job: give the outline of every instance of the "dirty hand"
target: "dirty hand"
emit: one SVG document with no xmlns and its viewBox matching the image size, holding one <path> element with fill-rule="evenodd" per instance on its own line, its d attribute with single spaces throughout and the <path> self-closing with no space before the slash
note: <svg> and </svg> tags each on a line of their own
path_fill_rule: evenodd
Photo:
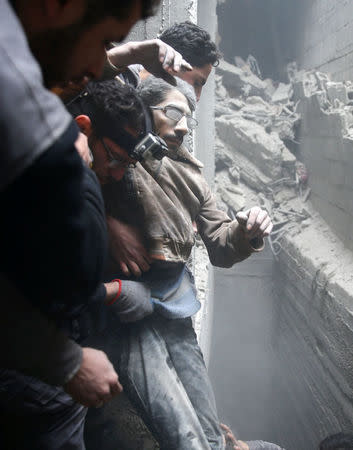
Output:
<svg viewBox="0 0 353 450">
<path fill-rule="evenodd" d="M 223 437 L 224 445 L 228 450 L 228 448 L 234 450 L 249 450 L 249 447 L 245 442 L 237 440 L 234 435 L 231 429 L 226 425 L 222 423 L 220 423 L 220 428 L 221 426 L 222 431 L 224 431 Z"/>
<path fill-rule="evenodd" d="M 92 154 L 89 148 L 87 138 L 83 133 L 79 132 L 78 138 L 75 142 L 75 146 L 78 152 L 85 164 L 89 167 L 91 167 L 93 161 Z"/>
<path fill-rule="evenodd" d="M 110 244 L 112 256 L 119 265 L 124 275 L 128 276 L 132 275 L 137 276 L 141 276 L 142 272 L 147 272 L 150 268 L 151 260 L 143 243 L 143 240 L 139 229 L 131 225 L 128 225 L 109 216 L 108 215 L 107 220 L 108 231 L 110 238 Z"/>
<path fill-rule="evenodd" d="M 117 315 L 122 323 L 126 323 L 138 321 L 153 313 L 153 305 L 151 301 L 151 290 L 145 283 L 127 280 L 121 280 L 121 292 L 118 298 L 110 306 Z"/>
<path fill-rule="evenodd" d="M 267 212 L 259 207 L 253 207 L 246 211 L 242 211 L 237 213 L 236 218 L 238 222 L 243 229 L 248 239 L 261 238 L 268 236 L 271 233 L 273 226 L 272 222 Z"/>
<path fill-rule="evenodd" d="M 173 75 L 176 75 L 180 72 L 193 70 L 190 64 L 183 59 L 182 55 L 170 46 L 159 39 L 155 39 L 138 42 L 132 42 L 115 47 L 107 52 L 109 61 L 114 65 L 119 67 L 134 64 L 142 64 L 146 70 L 155 76 L 163 79 L 173 85 L 177 84 L 176 83 Z"/>
<path fill-rule="evenodd" d="M 118 376 L 109 360 L 104 352 L 91 348 L 87 347 L 83 349 L 81 366 L 76 374 L 68 381 L 64 387 L 65 391 L 77 402 L 87 407 L 100 407 L 114 396 L 122 392 L 123 388 L 119 382 Z"/>
</svg>

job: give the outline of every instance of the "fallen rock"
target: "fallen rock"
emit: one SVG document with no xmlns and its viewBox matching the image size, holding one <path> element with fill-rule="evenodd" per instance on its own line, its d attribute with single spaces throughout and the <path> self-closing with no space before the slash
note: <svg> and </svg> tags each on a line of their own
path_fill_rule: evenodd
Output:
<svg viewBox="0 0 353 450">
<path fill-rule="evenodd" d="M 263 127 L 254 122 L 246 120 L 239 116 L 235 116 L 220 117 L 216 119 L 216 128 L 218 135 L 229 150 L 235 155 L 239 152 L 243 154 L 259 167 L 266 176 L 273 179 L 279 178 L 281 174 L 281 165 L 282 159 L 281 157 L 284 145 L 276 133 L 267 134 Z"/>
<path fill-rule="evenodd" d="M 327 95 L 329 100 L 333 105 L 335 104 L 335 100 L 338 100 L 345 105 L 347 104 L 349 99 L 348 98 L 347 89 L 344 83 L 340 82 L 328 82 L 326 83 Z"/>
<path fill-rule="evenodd" d="M 267 99 L 267 86 L 264 82 L 251 72 L 246 71 L 227 62 L 222 60 L 216 70 L 216 73 L 222 76 L 224 86 L 232 97 L 244 96 L 246 97 L 257 95 Z"/>
<path fill-rule="evenodd" d="M 289 84 L 280 83 L 275 92 L 273 93 L 272 98 L 272 102 L 275 103 L 281 103 L 285 104 L 289 103 L 293 93 L 292 86 Z"/>
</svg>

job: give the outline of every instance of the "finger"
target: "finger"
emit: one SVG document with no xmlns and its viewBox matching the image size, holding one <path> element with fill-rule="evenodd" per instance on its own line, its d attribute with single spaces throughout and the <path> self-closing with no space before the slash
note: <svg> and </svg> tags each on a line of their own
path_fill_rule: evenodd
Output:
<svg viewBox="0 0 353 450">
<path fill-rule="evenodd" d="M 132 274 L 137 277 L 140 277 L 142 273 L 140 268 L 138 264 L 133 261 L 129 261 L 129 267 Z"/>
<path fill-rule="evenodd" d="M 246 227 L 247 231 L 251 231 L 256 221 L 258 215 L 261 210 L 259 207 L 254 207 L 247 211 L 246 211 L 248 218 Z"/>
<path fill-rule="evenodd" d="M 173 67 L 174 57 L 175 53 L 173 49 L 169 46 L 166 46 L 166 49 L 164 57 L 162 64 L 163 69 L 165 70 L 171 67 Z"/>
<path fill-rule="evenodd" d="M 236 215 L 236 219 L 240 225 L 244 228 L 246 228 L 246 226 L 248 218 L 247 214 L 243 212 L 238 212 Z"/>
<path fill-rule="evenodd" d="M 263 236 L 265 231 L 271 224 L 272 223 L 270 217 L 267 216 L 263 221 L 260 226 L 258 232 L 259 236 Z"/>
<path fill-rule="evenodd" d="M 140 269 L 144 272 L 146 272 L 150 270 L 150 266 L 149 262 L 145 259 L 142 259 L 139 265 Z"/>
<path fill-rule="evenodd" d="M 123 393 L 123 388 L 118 379 L 117 380 L 117 381 L 111 385 L 110 392 L 111 390 L 111 395 L 114 396 L 120 394 L 122 391 Z"/>
<path fill-rule="evenodd" d="M 266 236 L 269 236 L 273 228 L 273 223 L 271 222 L 269 226 L 266 229 L 263 234 L 264 238 Z"/>
<path fill-rule="evenodd" d="M 264 222 L 268 219 L 269 219 L 267 212 L 264 210 L 260 209 L 260 210 L 252 226 L 251 231 L 251 236 L 255 236 L 258 235 L 258 231 L 259 231 L 263 223 Z"/>
<path fill-rule="evenodd" d="M 175 52 L 174 54 L 173 69 L 175 72 L 179 72 L 181 67 L 181 63 L 183 59 L 180 53 L 179 52 Z"/>
<path fill-rule="evenodd" d="M 125 262 L 120 262 L 120 267 L 122 271 L 125 274 L 123 275 L 129 276 L 131 275 L 130 271 L 128 267 Z"/>
<path fill-rule="evenodd" d="M 183 71 L 192 71 L 193 69 L 191 65 L 186 61 L 183 58 L 180 65 L 180 70 Z"/>
</svg>

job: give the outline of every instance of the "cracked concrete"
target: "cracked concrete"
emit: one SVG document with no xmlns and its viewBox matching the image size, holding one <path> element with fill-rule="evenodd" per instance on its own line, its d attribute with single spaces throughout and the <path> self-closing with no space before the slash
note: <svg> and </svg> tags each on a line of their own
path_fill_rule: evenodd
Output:
<svg viewBox="0 0 353 450">
<path fill-rule="evenodd" d="M 259 203 L 270 212 L 275 225 L 269 245 L 276 260 L 274 325 L 272 339 L 280 376 L 274 380 L 277 394 L 272 398 L 273 426 L 279 440 L 289 450 L 307 450 L 317 448 L 317 443 L 328 434 L 350 427 L 353 417 L 351 401 L 353 394 L 353 209 L 353 122 L 352 82 L 332 82 L 327 74 L 313 71 L 297 71 L 295 63 L 289 66 L 289 84 L 268 80 L 262 81 L 249 71 L 244 62 L 236 58 L 241 67 L 224 64 L 217 70 L 216 143 L 216 185 L 219 204 L 226 210 L 237 211 Z M 307 424 L 300 423 L 302 410 L 306 410 Z M 300 427 L 301 432 L 294 437 L 292 430 Z"/>
</svg>

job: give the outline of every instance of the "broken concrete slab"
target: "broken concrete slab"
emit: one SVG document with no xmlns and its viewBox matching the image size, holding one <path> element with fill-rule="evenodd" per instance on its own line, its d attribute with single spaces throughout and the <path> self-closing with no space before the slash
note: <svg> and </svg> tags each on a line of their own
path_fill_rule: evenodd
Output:
<svg viewBox="0 0 353 450">
<path fill-rule="evenodd" d="M 218 190 L 218 194 L 222 201 L 226 203 L 232 210 L 237 211 L 243 210 L 246 204 L 246 200 L 244 194 L 241 192 L 233 192 L 231 188 L 233 187 L 230 185 L 226 185 L 221 187 L 219 185 Z"/>
<path fill-rule="evenodd" d="M 235 154 L 239 152 L 243 154 L 259 167 L 266 176 L 275 179 L 281 177 L 281 156 L 284 145 L 276 133 L 268 134 L 263 127 L 254 122 L 244 119 L 238 115 L 232 115 L 234 116 L 220 117 L 216 119 L 216 129 L 224 144 Z"/>
<path fill-rule="evenodd" d="M 216 69 L 216 73 L 222 76 L 224 86 L 230 95 L 234 97 L 242 96 L 246 97 L 254 95 L 258 95 L 267 99 L 267 84 L 265 83 L 255 75 L 222 60 Z"/>
<path fill-rule="evenodd" d="M 275 91 L 272 96 L 272 102 L 275 103 L 281 103 L 285 104 L 289 103 L 293 94 L 293 90 L 291 84 L 288 84 L 280 83 Z"/>
<path fill-rule="evenodd" d="M 348 98 L 347 89 L 344 83 L 342 82 L 327 82 L 326 84 L 326 88 L 329 101 L 334 105 L 336 99 L 338 100 L 345 105 L 347 104 L 349 99 Z"/>
</svg>

